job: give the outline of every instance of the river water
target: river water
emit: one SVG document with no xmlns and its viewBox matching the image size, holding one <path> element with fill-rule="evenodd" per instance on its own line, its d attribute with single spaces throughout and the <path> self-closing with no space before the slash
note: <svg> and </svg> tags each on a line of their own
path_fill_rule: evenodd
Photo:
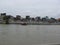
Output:
<svg viewBox="0 0 60 45">
<path fill-rule="evenodd" d="M 27 26 L 20 25 L 4 25 L 0 24 L 0 45 L 38 45 L 42 44 L 40 45 L 45 44 L 43 45 L 48 44 L 59 44 L 60 42 L 60 25 L 25 25 Z"/>
</svg>

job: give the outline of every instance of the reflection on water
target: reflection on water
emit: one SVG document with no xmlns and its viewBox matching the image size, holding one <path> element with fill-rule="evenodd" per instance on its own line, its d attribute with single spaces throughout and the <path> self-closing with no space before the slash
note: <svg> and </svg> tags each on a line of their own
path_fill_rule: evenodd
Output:
<svg viewBox="0 0 60 45">
<path fill-rule="evenodd" d="M 0 25 L 0 45 L 38 45 L 42 44 L 40 45 L 45 44 L 43 45 L 48 44 L 59 44 L 60 42 L 60 26 L 58 25 L 29 25 L 25 26 L 19 25 Z"/>
</svg>

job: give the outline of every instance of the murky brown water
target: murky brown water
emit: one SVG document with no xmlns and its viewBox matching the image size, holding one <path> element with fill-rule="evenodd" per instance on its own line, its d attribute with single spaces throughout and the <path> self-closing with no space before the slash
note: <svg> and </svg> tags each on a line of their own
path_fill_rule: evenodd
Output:
<svg viewBox="0 0 60 45">
<path fill-rule="evenodd" d="M 29 25 L 25 26 L 19 25 L 1 25 L 0 23 L 0 45 L 34 45 L 47 44 L 55 44 L 58 43 L 56 44 L 60 43 L 60 25 Z"/>
</svg>

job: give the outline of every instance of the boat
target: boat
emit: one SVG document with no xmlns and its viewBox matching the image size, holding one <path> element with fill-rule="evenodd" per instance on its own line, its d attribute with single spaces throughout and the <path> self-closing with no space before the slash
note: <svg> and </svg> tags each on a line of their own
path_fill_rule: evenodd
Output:
<svg viewBox="0 0 60 45">
<path fill-rule="evenodd" d="M 21 25 L 27 25 L 27 23 L 21 23 Z"/>
</svg>

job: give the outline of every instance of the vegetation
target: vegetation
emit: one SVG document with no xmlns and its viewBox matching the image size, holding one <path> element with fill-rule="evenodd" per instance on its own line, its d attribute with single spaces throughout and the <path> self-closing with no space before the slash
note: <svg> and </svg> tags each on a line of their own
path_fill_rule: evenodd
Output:
<svg viewBox="0 0 60 45">
<path fill-rule="evenodd" d="M 9 24 L 9 22 L 10 16 L 4 16 L 3 19 L 5 22 L 5 24 Z"/>
</svg>

